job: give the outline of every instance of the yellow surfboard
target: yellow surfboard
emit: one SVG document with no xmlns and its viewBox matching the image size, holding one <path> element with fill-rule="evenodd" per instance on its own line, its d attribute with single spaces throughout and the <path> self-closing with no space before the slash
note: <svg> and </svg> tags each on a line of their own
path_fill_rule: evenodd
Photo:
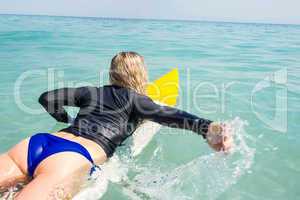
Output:
<svg viewBox="0 0 300 200">
<path fill-rule="evenodd" d="M 177 70 L 176 68 L 161 77 L 148 85 L 147 88 L 147 95 L 153 100 L 166 105 L 171 106 L 175 106 L 177 102 L 177 100 L 179 93 L 179 77 L 178 68 Z"/>
<path fill-rule="evenodd" d="M 156 102 L 160 104 L 171 106 L 175 106 L 177 102 L 177 98 L 179 94 L 179 74 L 177 69 L 173 69 L 173 70 L 169 72 L 153 82 L 148 85 L 147 89 L 147 93 L 150 98 Z M 150 142 L 153 137 L 159 130 L 161 126 L 160 124 L 150 121 L 144 121 L 137 129 L 133 134 L 133 143 L 131 147 L 132 154 L 134 157 L 140 154 L 146 145 Z"/>
</svg>

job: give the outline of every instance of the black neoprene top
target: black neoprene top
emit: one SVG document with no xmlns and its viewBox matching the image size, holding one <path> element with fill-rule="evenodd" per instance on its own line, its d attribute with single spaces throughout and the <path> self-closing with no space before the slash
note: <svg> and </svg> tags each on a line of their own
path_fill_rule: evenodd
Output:
<svg viewBox="0 0 300 200">
<path fill-rule="evenodd" d="M 109 158 L 112 156 L 115 150 L 126 138 L 132 134 L 142 120 L 150 120 L 169 127 L 187 129 L 195 132 L 205 137 L 208 127 L 211 121 L 197 117 L 184 111 L 171 107 L 158 105 L 148 97 L 137 93 L 130 89 L 113 85 L 101 87 L 64 88 L 43 93 L 39 99 L 40 103 L 53 118 L 60 122 L 71 123 L 69 127 L 62 130 L 91 140 L 100 145 L 104 150 Z M 79 112 L 73 123 L 63 106 L 72 106 L 80 108 Z"/>
</svg>

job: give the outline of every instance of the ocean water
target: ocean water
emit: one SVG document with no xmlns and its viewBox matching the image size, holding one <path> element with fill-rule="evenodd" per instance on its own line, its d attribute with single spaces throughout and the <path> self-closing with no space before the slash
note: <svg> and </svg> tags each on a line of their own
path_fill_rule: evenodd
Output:
<svg viewBox="0 0 300 200">
<path fill-rule="evenodd" d="M 55 132 L 66 125 L 56 123 L 36 102 L 40 94 L 46 90 L 65 86 L 98 85 L 108 84 L 107 73 L 111 57 L 120 51 L 135 51 L 145 56 L 151 81 L 174 68 L 178 68 L 180 73 L 180 95 L 178 107 L 203 117 L 215 120 L 228 121 L 235 129 L 234 134 L 236 146 L 231 154 L 227 155 L 212 152 L 201 138 L 193 133 L 163 127 L 137 158 L 132 158 L 124 146 L 117 151 L 120 161 L 115 173 L 121 173 L 122 181 L 109 181 L 103 199 L 241 199 L 245 200 L 256 199 L 299 199 L 300 159 L 300 86 L 300 26 L 290 25 L 250 24 L 205 22 L 113 19 L 36 16 L 0 15 L 0 65 L 1 71 L 0 102 L 0 153 L 4 152 L 19 141 L 37 132 Z M 87 194 L 83 199 L 93 196 L 87 190 Z"/>
</svg>

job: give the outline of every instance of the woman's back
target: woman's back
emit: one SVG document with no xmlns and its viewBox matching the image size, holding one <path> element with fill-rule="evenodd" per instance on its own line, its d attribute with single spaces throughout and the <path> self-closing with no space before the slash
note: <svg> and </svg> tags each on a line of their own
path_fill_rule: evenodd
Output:
<svg viewBox="0 0 300 200">
<path fill-rule="evenodd" d="M 77 116 L 70 126 L 60 131 L 73 133 L 75 135 L 91 139 L 100 145 L 106 152 L 110 156 L 111 156 L 116 147 L 122 143 L 132 132 L 136 127 L 138 119 L 132 115 L 133 103 L 132 97 L 134 96 L 132 90 L 126 88 L 113 85 L 108 85 L 101 87 L 90 87 L 70 88 L 66 88 L 55 90 L 42 94 L 40 98 L 40 102 L 47 111 L 57 120 L 63 122 L 67 122 L 66 119 L 70 122 L 70 118 L 62 107 L 66 105 L 79 107 L 80 109 Z M 57 110 L 53 112 L 52 110 Z"/>
</svg>

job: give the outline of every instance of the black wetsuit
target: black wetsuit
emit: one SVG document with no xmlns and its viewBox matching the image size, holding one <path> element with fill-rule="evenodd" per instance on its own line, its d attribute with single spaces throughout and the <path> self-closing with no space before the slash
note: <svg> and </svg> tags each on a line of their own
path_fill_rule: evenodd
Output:
<svg viewBox="0 0 300 200">
<path fill-rule="evenodd" d="M 155 103 L 148 97 L 137 93 L 130 89 L 113 85 L 109 85 L 102 87 L 94 87 L 64 88 L 43 93 L 40 97 L 39 101 L 49 114 L 59 122 L 70 123 L 70 117 L 62 106 L 74 106 L 80 108 L 78 115 L 69 127 L 62 130 L 91 140 L 99 144 L 104 150 L 109 158 L 112 156 L 115 150 L 126 138 L 132 134 L 142 120 L 150 120 L 171 127 L 186 129 L 191 130 L 205 137 L 210 120 L 203 119 L 178 109 L 166 106 L 162 106 Z"/>
</svg>

